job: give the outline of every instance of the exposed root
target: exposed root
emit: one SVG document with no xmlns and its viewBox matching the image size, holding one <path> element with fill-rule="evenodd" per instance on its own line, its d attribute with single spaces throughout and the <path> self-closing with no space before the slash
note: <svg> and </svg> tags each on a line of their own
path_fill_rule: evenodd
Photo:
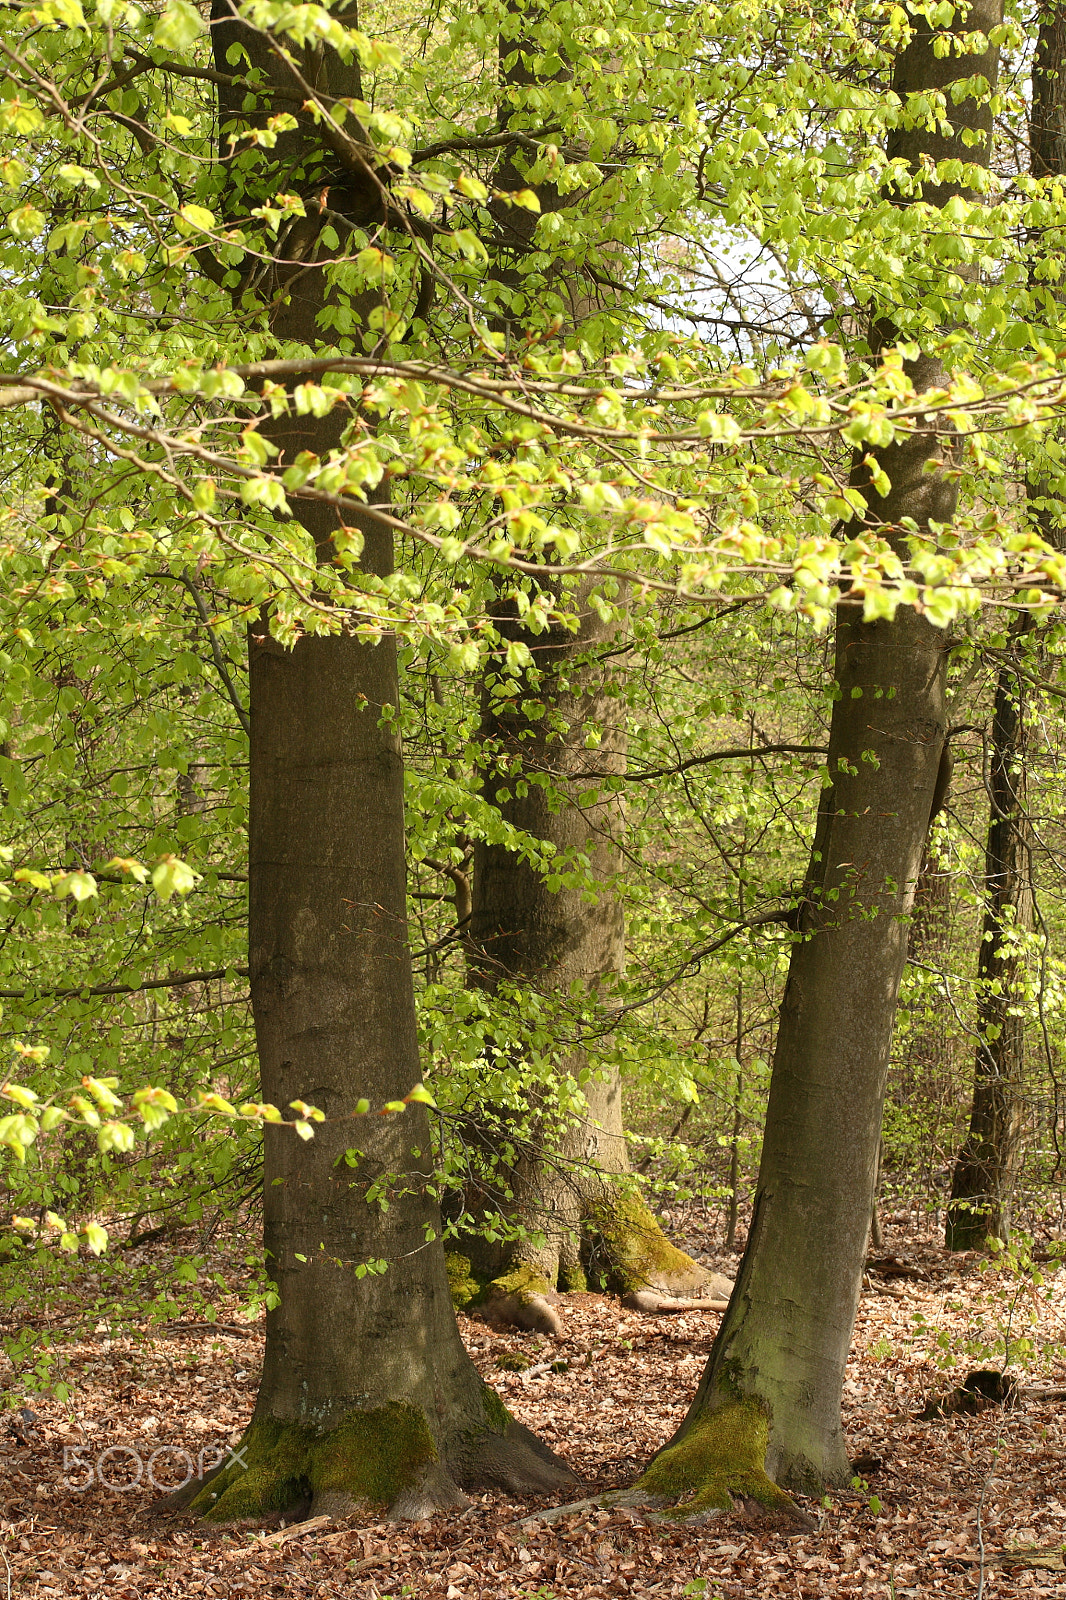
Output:
<svg viewBox="0 0 1066 1600">
<path fill-rule="evenodd" d="M 686 1295 L 703 1289 L 713 1275 L 685 1252 L 671 1243 L 657 1220 L 635 1187 L 620 1182 L 608 1199 L 591 1207 L 584 1226 L 592 1241 L 590 1256 L 590 1276 L 601 1279 L 606 1287 L 620 1293 L 650 1289 L 668 1295 Z"/>
<path fill-rule="evenodd" d="M 497 1326 L 509 1327 L 528 1332 L 539 1332 L 558 1339 L 564 1337 L 564 1326 L 561 1316 L 545 1295 L 530 1291 L 520 1294 L 505 1294 L 491 1293 L 478 1309 L 487 1322 Z"/>
<path fill-rule="evenodd" d="M 621 1298 L 622 1308 L 646 1314 L 667 1314 L 694 1311 L 724 1312 L 728 1306 L 728 1299 L 698 1299 L 676 1298 L 660 1294 L 652 1290 L 639 1290 L 628 1293 Z"/>
<path fill-rule="evenodd" d="M 517 1530 L 535 1524 L 551 1525 L 568 1516 L 594 1509 L 607 1510 L 617 1507 L 641 1509 L 653 1503 L 651 1497 L 635 1488 L 611 1491 L 554 1507 L 523 1518 L 513 1525 Z"/>
<path fill-rule="evenodd" d="M 974 1415 L 995 1405 L 1010 1407 L 1017 1405 L 1022 1393 L 1015 1379 L 995 1369 L 978 1369 L 970 1372 L 960 1386 L 948 1392 L 933 1396 L 918 1415 L 920 1420 L 930 1420 L 955 1414 Z"/>
</svg>

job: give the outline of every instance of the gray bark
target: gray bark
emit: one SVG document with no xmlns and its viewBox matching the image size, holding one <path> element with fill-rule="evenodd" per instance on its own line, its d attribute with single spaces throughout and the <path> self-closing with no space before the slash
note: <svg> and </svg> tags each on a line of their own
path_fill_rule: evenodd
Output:
<svg viewBox="0 0 1066 1600">
<path fill-rule="evenodd" d="M 549 888 L 543 874 L 517 853 L 484 841 L 475 846 L 470 942 L 473 981 L 495 991 L 502 983 L 527 984 L 557 997 L 563 1027 L 568 1026 L 566 997 L 574 990 L 592 1000 L 621 972 L 624 960 L 624 918 L 611 884 L 620 867 L 618 844 L 624 821 L 621 799 L 593 775 L 625 771 L 623 709 L 608 666 L 597 654 L 617 639 L 617 625 L 578 600 L 581 622 L 576 635 L 559 626 L 534 636 L 508 608 L 496 623 L 504 639 L 522 639 L 535 663 L 519 680 L 493 673 L 485 680 L 480 736 L 486 794 L 509 824 L 549 844 L 560 866 L 570 858 L 599 886 L 594 901 L 579 887 Z M 479 1201 L 489 1214 L 502 1208 L 528 1231 L 504 1247 L 470 1244 L 477 1275 L 501 1281 L 517 1273 L 547 1289 L 579 1287 L 586 1273 L 624 1291 L 645 1286 L 683 1291 L 698 1286 L 707 1274 L 668 1242 L 648 1208 L 625 1180 L 629 1173 L 618 1072 L 587 1078 L 587 1054 L 577 1040 L 563 1055 L 560 1071 L 581 1081 L 588 1109 L 575 1126 L 560 1133 L 549 1121 L 537 1128 L 537 1106 L 529 1105 L 534 1127 L 518 1158 Z M 481 1133 L 499 1148 L 508 1130 L 482 1126 Z M 601 736 L 594 750 L 585 746 L 590 728 Z"/>
<path fill-rule="evenodd" d="M 865 624 L 845 598 L 837 617 L 834 706 L 830 733 L 829 788 L 824 789 L 781 1013 L 752 1226 L 732 1297 L 688 1416 L 645 1476 L 647 1485 L 679 1482 L 687 1468 L 699 1484 L 701 1450 L 740 1416 L 761 1415 L 766 1421 L 765 1471 L 783 1487 L 811 1492 L 850 1476 L 840 1412 L 842 1382 L 858 1302 L 874 1189 L 885 1080 L 912 901 L 933 805 L 945 734 L 944 637 L 913 609 L 901 607 L 894 620 Z M 868 523 L 895 540 L 902 517 L 913 518 L 920 530 L 953 520 L 957 494 L 950 443 L 921 432 L 878 453 L 892 488 L 883 498 L 872 491 L 860 461 L 852 478 L 868 495 Z M 948 98 L 951 134 L 904 128 L 893 133 L 888 150 L 918 168 L 922 157 L 988 160 L 989 108 Z M 895 86 L 901 92 L 941 87 L 981 71 L 993 83 L 997 55 L 936 57 L 928 24 L 915 18 L 915 34 L 896 65 Z M 938 361 L 923 356 L 911 369 L 918 392 L 939 386 L 946 376 Z M 1000 20 L 999 0 L 976 0 L 964 26 L 987 31 Z M 926 187 L 926 199 L 943 205 L 955 189 Z M 984 135 L 972 146 L 962 140 L 966 130 Z M 891 326 L 881 324 L 880 342 L 891 339 Z"/>
<path fill-rule="evenodd" d="M 995 693 L 989 785 L 989 820 L 984 881 L 985 906 L 978 959 L 978 1033 L 969 1129 L 955 1166 L 945 1228 L 946 1249 L 982 1249 L 989 1237 L 1009 1240 L 1013 1192 L 1022 1160 L 1026 1115 L 1024 1088 L 1024 1020 L 1020 1014 L 1020 958 L 1011 932 L 1026 933 L 1032 926 L 1031 843 L 1028 837 L 1025 785 L 1030 736 L 1024 708 L 1024 681 L 1009 659 L 1000 668 Z M 1033 64 L 1030 128 L 1030 171 L 1036 179 L 1066 175 L 1066 7 L 1055 0 L 1042 8 Z M 1059 513 L 1048 502 L 1046 484 L 1031 479 L 1027 488 L 1041 536 L 1061 548 L 1063 539 Z M 1011 630 L 1010 653 L 1016 659 L 1024 654 L 1033 619 L 1021 615 Z"/>
<path fill-rule="evenodd" d="M 508 1415 L 477 1374 L 461 1342 L 450 1300 L 425 1109 L 352 1119 L 355 1102 L 400 1100 L 420 1079 L 406 907 L 402 753 L 385 713 L 399 703 L 395 647 L 389 636 L 376 645 L 349 635 L 302 637 L 290 651 L 274 640 L 266 614 L 250 636 L 249 979 L 264 1099 L 286 1109 L 294 1099 L 312 1102 L 328 1116 L 308 1143 L 286 1128 L 265 1129 L 264 1248 L 280 1301 L 268 1315 L 264 1369 L 254 1417 L 243 1443 L 247 1464 L 228 1467 L 199 1490 L 193 1509 L 218 1518 L 309 1508 L 337 1514 L 369 1502 L 415 1517 L 461 1500 L 460 1487 L 542 1489 L 574 1481 L 565 1465 Z M 293 263 L 275 270 L 270 288 L 273 333 L 313 347 L 326 290 L 323 271 L 307 263 L 321 220 L 312 215 L 286 242 Z M 277 144 L 274 181 L 283 188 L 321 182 L 331 163 L 308 116 Z M 271 109 L 268 89 L 287 73 L 278 56 L 216 2 L 213 37 L 218 69 L 229 71 L 228 47 L 241 42 L 264 77 L 263 114 Z M 284 461 L 303 448 L 323 456 L 340 441 L 344 418 L 338 409 L 325 418 L 282 418 L 266 426 Z M 324 50 L 302 54 L 300 68 L 312 84 L 357 97 L 358 73 Z M 363 568 L 380 576 L 392 570 L 391 534 L 366 518 Z M 323 559 L 339 522 L 328 508 L 310 505 L 298 514 Z M 220 102 L 221 132 L 244 119 L 243 92 Z M 354 223 L 376 200 L 353 180 L 346 200 Z"/>
</svg>

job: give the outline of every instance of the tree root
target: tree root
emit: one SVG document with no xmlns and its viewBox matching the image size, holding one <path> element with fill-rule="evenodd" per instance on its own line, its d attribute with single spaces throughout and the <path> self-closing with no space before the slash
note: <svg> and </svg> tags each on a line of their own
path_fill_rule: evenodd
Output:
<svg viewBox="0 0 1066 1600">
<path fill-rule="evenodd" d="M 610 1491 L 595 1496 L 568 1503 L 535 1513 L 522 1519 L 513 1525 L 517 1530 L 536 1524 L 551 1525 L 568 1516 L 595 1509 L 604 1510 L 620 1507 L 641 1509 L 650 1505 L 651 1501 L 648 1495 L 634 1488 Z"/>
<path fill-rule="evenodd" d="M 724 1312 L 728 1306 L 728 1299 L 699 1299 L 677 1298 L 660 1294 L 652 1290 L 639 1290 L 630 1292 L 623 1296 L 621 1302 L 622 1308 L 646 1314 L 668 1314 L 695 1311 L 705 1311 Z"/>
<path fill-rule="evenodd" d="M 970 1372 L 960 1386 L 948 1392 L 933 1396 L 918 1416 L 918 1420 L 930 1420 L 955 1414 L 972 1415 L 996 1405 L 1015 1407 L 1024 1391 L 1020 1390 L 1015 1379 L 995 1369 L 978 1369 Z"/>
<path fill-rule="evenodd" d="M 520 1293 L 491 1293 L 478 1309 L 486 1321 L 496 1326 L 512 1327 L 521 1331 L 542 1333 L 560 1340 L 564 1335 L 564 1326 L 561 1316 L 547 1295 L 530 1289 Z"/>
</svg>

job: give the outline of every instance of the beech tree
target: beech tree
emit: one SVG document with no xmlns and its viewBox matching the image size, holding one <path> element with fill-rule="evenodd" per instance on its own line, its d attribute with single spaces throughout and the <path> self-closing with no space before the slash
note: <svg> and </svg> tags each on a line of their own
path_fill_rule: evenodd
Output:
<svg viewBox="0 0 1066 1600">
<path fill-rule="evenodd" d="M 1031 686 L 1023 674 L 1036 642 L 1031 615 L 1023 614 L 1012 623 L 995 688 L 988 783 L 989 812 L 984 873 L 984 907 L 978 956 L 978 1034 L 969 1130 L 954 1167 L 945 1230 L 945 1247 L 955 1250 L 983 1248 L 989 1237 L 1009 1240 L 1013 1194 L 1021 1161 L 1027 1109 L 1024 1082 L 1024 940 L 1033 923 L 1033 838 L 1028 823 L 1027 762 L 1030 754 Z M 1066 176 L 1066 93 L 1061 79 L 1066 62 L 1066 13 L 1055 3 L 1041 10 L 1033 60 L 1029 136 L 1031 177 L 1042 181 Z M 1046 541 L 1061 547 L 1063 540 L 1059 503 L 1046 479 L 1030 474 L 1027 487 L 1033 515 Z M 1034 294 L 1053 295 L 1051 288 L 1042 290 L 1034 271 Z"/>
<path fill-rule="evenodd" d="M 842 1383 L 857 1307 L 876 1179 L 881 1113 L 898 990 L 907 950 L 907 924 L 930 820 L 946 733 L 943 635 L 926 617 L 900 609 L 891 621 L 865 622 L 845 595 L 838 610 L 828 786 L 821 799 L 781 1012 L 752 1224 L 736 1283 L 695 1398 L 678 1432 L 646 1470 L 639 1487 L 693 1510 L 744 1495 L 772 1505 L 788 1503 L 783 1488 L 811 1492 L 851 1476 L 839 1410 Z M 987 36 L 1002 20 L 998 0 L 970 7 L 969 34 L 953 38 L 917 14 L 892 76 L 904 108 L 888 152 L 921 178 L 926 201 L 943 208 L 954 197 L 981 193 L 949 179 L 942 163 L 961 163 L 970 171 L 990 154 L 989 86 L 995 83 L 998 52 Z M 951 437 L 920 433 L 856 462 L 852 481 L 863 488 L 868 523 L 898 540 L 901 522 L 925 531 L 954 519 L 957 493 Z M 931 391 L 946 380 L 939 360 L 922 354 L 913 361 L 916 387 Z M 927 128 L 929 96 L 941 95 L 935 132 Z"/>
<path fill-rule="evenodd" d="M 452 1276 L 461 1297 L 490 1298 L 493 1314 L 562 1331 L 544 1293 L 587 1286 L 588 1278 L 613 1288 L 694 1288 L 708 1276 L 689 1256 L 671 1245 L 629 1176 L 619 1067 L 592 1060 L 580 1037 L 611 1006 L 624 964 L 624 915 L 615 891 L 625 814 L 616 785 L 625 770 L 625 706 L 615 671 L 625 629 L 626 596 L 610 601 L 594 581 L 575 585 L 563 603 L 570 617 L 547 626 L 527 618 L 532 596 L 498 593 L 492 616 L 500 644 L 482 680 L 479 743 L 483 795 L 505 824 L 504 839 L 474 841 L 466 937 L 472 982 L 520 1015 L 526 985 L 554 1001 L 562 1042 L 555 1081 L 530 1088 L 524 1120 L 485 1108 L 474 1124 L 473 1143 L 486 1157 L 467 1197 L 484 1221 L 456 1257 Z M 532 260 L 536 215 L 496 203 L 491 257 L 500 324 L 509 343 L 522 334 L 515 301 L 551 309 L 572 340 L 601 345 L 614 309 L 625 315 L 623 286 L 606 287 L 590 264 Z M 506 11 L 500 38 L 500 120 L 521 121 L 529 98 L 548 83 L 539 37 L 547 13 L 517 6 Z M 580 210 L 586 196 L 541 179 L 534 188 L 541 214 Z M 529 179 L 528 163 L 518 149 L 504 154 L 494 176 L 500 190 L 515 192 Z M 565 54 L 555 62 L 557 82 L 572 79 L 574 62 Z"/>
<path fill-rule="evenodd" d="M 619 637 L 616 623 L 586 606 L 576 634 L 556 626 L 534 635 L 514 617 L 497 622 L 503 641 L 520 642 L 532 663 L 518 678 L 506 672 L 486 677 L 480 735 L 486 795 L 513 829 L 548 848 L 545 866 L 502 844 L 479 843 L 474 852 L 470 936 L 476 983 L 497 994 L 506 987 L 519 1007 L 525 985 L 557 996 L 557 1023 L 564 1040 L 554 1116 L 550 1104 L 525 1139 L 503 1121 L 494 1137 L 484 1122 L 479 1131 L 493 1146 L 512 1145 L 516 1159 L 490 1172 L 489 1187 L 476 1203 L 509 1214 L 517 1230 L 500 1244 L 470 1242 L 475 1279 L 490 1280 L 492 1296 L 510 1298 L 555 1330 L 555 1316 L 542 1305 L 546 1290 L 586 1287 L 588 1268 L 597 1282 L 622 1290 L 691 1291 L 707 1280 L 707 1272 L 671 1243 L 630 1180 L 618 1067 L 597 1066 L 580 1040 L 582 1029 L 604 1032 L 624 962 L 624 917 L 613 886 L 621 867 L 618 846 L 624 825 L 620 798 L 604 782 L 625 772 L 624 709 L 611 666 Z"/>
<path fill-rule="evenodd" d="M 377 1125 L 352 1148 L 346 1117 L 357 1099 L 395 1103 L 419 1077 L 413 986 L 407 937 L 402 757 L 390 725 L 399 703 L 394 641 L 360 639 L 347 630 L 286 645 L 274 639 L 268 610 L 250 628 L 249 968 L 263 1095 L 275 1105 L 310 1096 L 326 1121 L 303 1145 L 286 1129 L 267 1128 L 264 1177 L 265 1248 L 278 1302 L 268 1314 L 267 1350 L 256 1410 L 235 1463 L 181 1497 L 212 1518 L 285 1511 L 306 1502 L 318 1513 L 384 1502 L 396 1516 L 462 1503 L 461 1487 L 545 1488 L 573 1477 L 561 1461 L 511 1418 L 477 1374 L 461 1342 L 452 1309 L 427 1156 L 430 1140 L 424 1106 Z M 214 0 L 211 23 L 223 157 L 245 129 L 268 128 L 290 103 L 284 95 L 303 78 L 331 103 L 362 98 L 358 63 L 331 49 L 284 46 L 248 24 L 227 0 Z M 235 215 L 273 197 L 281 180 L 309 198 L 331 177 L 332 156 L 307 109 L 288 116 L 265 172 L 258 156 L 233 163 L 227 205 Z M 270 283 L 272 336 L 314 350 L 331 290 L 316 258 L 327 222 L 321 213 L 296 229 Z M 341 440 L 340 412 L 301 421 L 279 418 L 266 434 L 286 463 L 308 450 L 323 456 Z M 358 518 L 362 570 L 387 580 L 393 566 L 391 533 L 372 519 Z M 347 173 L 349 228 L 381 211 L 372 168 L 365 158 Z M 300 514 L 319 561 L 327 562 L 343 525 L 334 510 L 308 507 Z M 239 65 L 240 87 L 223 82 Z"/>
</svg>

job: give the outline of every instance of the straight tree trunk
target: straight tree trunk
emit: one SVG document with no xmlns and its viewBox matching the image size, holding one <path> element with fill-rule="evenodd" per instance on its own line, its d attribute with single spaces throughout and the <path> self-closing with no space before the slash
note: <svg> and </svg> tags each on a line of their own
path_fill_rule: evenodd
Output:
<svg viewBox="0 0 1066 1600">
<path fill-rule="evenodd" d="M 328 1117 L 306 1143 L 285 1126 L 265 1129 L 265 1250 L 279 1299 L 268 1315 L 264 1373 L 252 1422 L 227 1465 L 182 1493 L 194 1511 L 213 1519 L 309 1512 L 341 1515 L 365 1505 L 416 1518 L 463 1501 L 462 1488 L 544 1489 L 574 1481 L 568 1468 L 508 1413 L 477 1373 L 459 1339 L 446 1272 L 425 1108 L 353 1119 L 354 1104 L 363 1096 L 375 1107 L 401 1098 L 420 1080 L 412 976 L 407 934 L 402 755 L 387 714 L 399 704 L 395 644 L 388 635 L 377 644 L 348 634 L 301 637 L 291 650 L 276 642 L 265 615 L 250 640 L 250 979 L 264 1099 L 281 1107 L 308 1100 Z M 322 271 L 305 266 L 320 222 L 308 221 L 308 238 L 288 241 L 300 270 L 276 275 L 274 333 L 313 347 L 325 291 Z M 265 78 L 262 115 L 270 114 L 269 89 L 286 71 L 277 53 L 216 0 L 213 39 L 218 70 L 232 72 L 231 46 L 241 45 Z M 306 448 L 322 456 L 338 443 L 343 423 L 339 410 L 324 418 L 279 418 L 269 432 L 284 461 Z M 276 157 L 279 188 L 320 178 L 321 153 L 309 115 Z M 358 73 L 325 50 L 300 53 L 301 71 L 318 87 L 358 98 Z M 392 568 L 391 535 L 366 517 L 363 569 L 382 577 Z M 321 557 L 328 558 L 338 520 L 328 509 L 311 506 L 299 514 Z M 221 129 L 252 119 L 222 91 Z"/>
<path fill-rule="evenodd" d="M 889 1090 L 901 1115 L 903 1135 L 918 1122 L 923 1126 L 919 1149 L 914 1150 L 920 1180 L 934 1187 L 936 1170 L 943 1165 L 942 1134 L 945 1118 L 954 1120 L 958 1085 L 957 1058 L 959 1046 L 954 1016 L 945 986 L 932 975 L 941 971 L 948 958 L 952 929 L 952 873 L 927 844 L 916 888 L 910 928 L 908 964 L 920 963 L 929 970 L 923 990 L 908 1000 L 905 1032 L 897 1033 L 894 1068 Z"/>
<path fill-rule="evenodd" d="M 497 623 L 502 639 L 527 649 L 534 665 L 518 676 L 491 668 L 483 685 L 480 737 L 486 795 L 507 823 L 550 846 L 562 869 L 570 859 L 597 887 L 552 887 L 524 855 L 497 844 L 475 843 L 469 941 L 472 981 L 489 990 L 524 984 L 555 998 L 565 1025 L 565 996 L 603 994 L 624 968 L 624 916 L 611 886 L 620 866 L 618 843 L 625 823 L 621 798 L 610 790 L 583 802 L 582 793 L 601 785 L 589 772 L 624 774 L 626 755 L 622 702 L 604 658 L 623 631 L 617 617 L 605 620 L 591 603 L 588 586 L 566 597 L 580 616 L 576 634 L 559 625 L 538 634 L 521 622 L 515 603 L 501 595 Z M 495 1177 L 466 1197 L 489 1224 L 503 1212 L 513 1237 L 502 1243 L 472 1237 L 456 1264 L 459 1295 L 488 1298 L 494 1314 L 557 1333 L 562 1329 L 544 1294 L 585 1287 L 589 1279 L 624 1292 L 648 1287 L 682 1293 L 704 1284 L 709 1274 L 670 1243 L 630 1177 L 618 1070 L 590 1072 L 586 1052 L 576 1040 L 563 1054 L 559 1072 L 567 1102 L 579 1085 L 585 1107 L 559 1122 L 536 1093 L 529 1097 L 516 1159 L 499 1167 L 499 1151 L 515 1146 L 513 1122 L 483 1118 L 470 1134 L 497 1162 Z M 501 124 L 522 107 L 521 91 L 541 81 L 536 31 L 542 8 L 514 3 L 506 14 L 500 34 Z M 537 217 L 523 208 L 495 206 L 495 279 L 528 309 L 532 291 L 521 264 L 532 243 Z M 568 326 L 578 326 L 598 308 L 590 277 L 558 264 L 546 284 Z M 494 184 L 504 191 L 528 186 L 512 154 L 504 154 Z M 543 211 L 581 204 L 544 181 L 535 187 Z"/>
<path fill-rule="evenodd" d="M 984 892 L 985 907 L 978 960 L 978 1033 L 969 1131 L 956 1162 L 944 1232 L 948 1250 L 982 1249 L 990 1237 L 1009 1240 L 1012 1197 L 1022 1156 L 1026 1111 L 1024 1095 L 1024 1022 L 1020 1012 L 1020 955 L 1016 937 L 1030 931 L 1032 919 L 1029 850 L 1026 828 L 1025 778 L 1030 739 L 1024 708 L 1024 681 L 1009 659 L 999 669 L 994 705 Z M 1030 130 L 1030 171 L 1035 178 L 1066 175 L 1066 7 L 1055 0 L 1042 8 L 1033 66 Z M 1062 546 L 1062 532 L 1047 503 L 1043 484 L 1030 482 L 1029 492 L 1041 533 L 1049 542 Z M 1012 628 L 1009 649 L 1015 660 L 1023 653 L 1033 622 L 1023 614 Z"/>
<path fill-rule="evenodd" d="M 1025 766 L 1029 745 L 1021 680 L 1005 665 L 1000 668 L 995 695 L 989 787 L 990 812 L 984 875 L 984 911 L 978 960 L 978 1035 L 969 1133 L 956 1162 L 946 1219 L 945 1245 L 948 1250 L 982 1249 L 991 1236 L 1006 1242 L 1009 1236 L 1011 1201 L 1021 1155 L 1025 1113 L 1023 1090 L 1024 1021 L 1019 1009 L 1022 955 L 1016 939 L 1032 926 L 1025 793 Z M 1024 650 L 1026 627 L 1012 629 L 1011 648 L 1015 655 Z"/>
<path fill-rule="evenodd" d="M 786 1489 L 816 1492 L 851 1475 L 840 1413 L 842 1382 L 859 1297 L 875 1181 L 884 1088 L 912 902 L 931 816 L 946 729 L 943 635 L 910 607 L 901 607 L 892 621 L 866 623 L 846 598 L 838 611 L 828 788 L 823 792 L 798 929 L 781 1010 L 752 1225 L 734 1290 L 695 1398 L 678 1432 L 647 1468 L 637 1487 L 689 1513 L 745 1499 L 787 1508 Z M 894 539 L 905 516 L 923 530 L 953 521 L 957 497 L 950 444 L 918 433 L 878 453 L 892 487 L 882 499 L 866 487 L 869 523 Z M 904 129 L 893 134 L 888 151 L 918 169 L 922 158 L 987 161 L 991 120 L 988 105 L 947 96 L 951 132 Z M 941 89 L 979 72 L 994 84 L 997 54 L 937 56 L 929 23 L 916 16 L 912 38 L 895 66 L 897 93 Z M 938 361 L 922 356 L 910 369 L 918 392 L 938 387 L 946 377 Z M 1000 20 L 999 0 L 975 0 L 964 26 L 986 32 Z M 943 205 L 953 190 L 940 185 L 925 197 Z M 868 482 L 858 462 L 854 481 Z"/>
<path fill-rule="evenodd" d="M 471 929 L 473 981 L 497 993 L 502 985 L 526 985 L 555 998 L 562 1027 L 574 1026 L 584 1001 L 608 990 L 624 963 L 624 916 L 611 884 L 620 866 L 618 844 L 624 822 L 621 798 L 590 773 L 625 772 L 625 748 L 620 697 L 601 653 L 617 639 L 617 625 L 581 601 L 578 633 L 557 626 L 535 636 L 510 609 L 496 623 L 504 640 L 522 642 L 535 662 L 519 679 L 498 671 L 486 677 L 480 734 L 486 794 L 509 825 L 549 845 L 561 875 L 572 862 L 576 882 L 553 888 L 527 857 L 500 844 L 475 845 Z M 670 1243 L 630 1179 L 617 1068 L 595 1075 L 579 1039 L 561 1051 L 560 1074 L 567 1100 L 579 1084 L 585 1107 L 564 1126 L 528 1102 L 529 1136 L 518 1144 L 519 1155 L 476 1200 L 489 1218 L 503 1209 L 519 1235 L 503 1245 L 470 1243 L 474 1277 L 492 1299 L 555 1332 L 557 1318 L 542 1305 L 547 1292 L 585 1287 L 588 1277 L 622 1292 L 649 1287 L 679 1294 L 700 1286 L 708 1273 Z M 479 1133 L 497 1149 L 512 1142 L 513 1128 L 483 1124 Z M 586 747 L 592 729 L 599 739 L 593 750 Z M 593 894 L 580 881 L 585 877 L 597 886 Z"/>
</svg>

